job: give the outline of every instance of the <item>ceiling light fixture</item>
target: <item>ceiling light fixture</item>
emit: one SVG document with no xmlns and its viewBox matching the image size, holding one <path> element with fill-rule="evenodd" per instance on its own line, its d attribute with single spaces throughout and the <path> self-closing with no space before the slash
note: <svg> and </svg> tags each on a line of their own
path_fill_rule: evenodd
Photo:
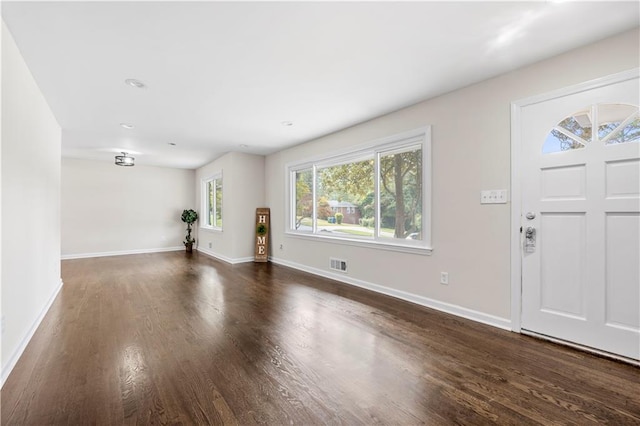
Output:
<svg viewBox="0 0 640 426">
<path fill-rule="evenodd" d="M 293 122 L 289 121 L 282 121 L 281 124 L 282 126 L 289 127 L 293 126 Z"/>
<path fill-rule="evenodd" d="M 135 126 L 133 124 L 127 123 L 120 123 L 120 126 L 125 129 L 133 129 Z"/>
<path fill-rule="evenodd" d="M 240 144 L 239 147 L 243 149 L 248 148 L 248 145 L 244 144 Z"/>
<path fill-rule="evenodd" d="M 176 146 L 176 143 L 172 142 L 169 142 L 168 145 L 172 146 Z"/>
<path fill-rule="evenodd" d="M 126 152 L 122 152 L 123 155 L 116 155 L 115 158 L 115 164 L 119 166 L 134 166 L 134 162 L 135 158 L 130 156 L 128 156 Z"/>
<path fill-rule="evenodd" d="M 137 88 L 141 89 L 146 87 L 146 85 L 140 81 L 135 79 L 126 79 L 125 82 L 126 84 L 131 86 Z"/>
</svg>

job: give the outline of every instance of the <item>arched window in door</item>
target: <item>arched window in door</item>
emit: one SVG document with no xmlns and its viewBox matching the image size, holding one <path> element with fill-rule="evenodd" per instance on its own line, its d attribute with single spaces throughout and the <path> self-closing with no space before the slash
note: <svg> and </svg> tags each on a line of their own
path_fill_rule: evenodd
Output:
<svg viewBox="0 0 640 426">
<path fill-rule="evenodd" d="M 607 145 L 640 141 L 640 116 L 638 106 L 623 104 L 602 104 L 591 106 L 576 112 L 560 121 L 548 134 L 543 145 L 543 153 L 547 154 L 570 151 L 585 148 L 589 143 L 598 142 Z M 597 131 L 593 132 L 596 125 Z"/>
</svg>

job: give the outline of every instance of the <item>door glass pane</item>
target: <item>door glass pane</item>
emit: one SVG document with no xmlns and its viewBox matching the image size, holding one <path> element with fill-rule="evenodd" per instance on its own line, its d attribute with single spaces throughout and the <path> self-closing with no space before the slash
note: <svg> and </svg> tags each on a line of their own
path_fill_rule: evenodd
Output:
<svg viewBox="0 0 640 426">
<path fill-rule="evenodd" d="M 607 138 L 605 144 L 613 144 L 631 142 L 636 142 L 640 140 L 640 119 L 638 116 L 638 107 L 632 105 L 616 104 L 608 104 L 599 106 L 598 115 L 599 122 L 598 135 L 600 139 Z"/>
<path fill-rule="evenodd" d="M 295 219 L 293 225 L 293 229 L 304 231 L 312 231 L 313 198 L 312 194 L 313 186 L 313 171 L 311 168 L 294 172 L 295 176 Z"/>
<path fill-rule="evenodd" d="M 592 138 L 592 130 L 591 109 L 589 108 L 575 113 L 561 121 L 558 126 L 566 130 L 572 135 L 574 135 L 587 142 L 590 142 Z"/>
<path fill-rule="evenodd" d="M 621 131 L 614 134 L 614 136 L 607 140 L 606 144 L 612 144 L 632 142 L 640 142 L 640 118 L 637 118 L 620 130 Z"/>
<path fill-rule="evenodd" d="M 585 148 L 585 143 L 592 141 L 592 132 L 591 107 L 577 112 L 562 120 L 550 131 L 545 140 L 543 147 L 543 153 L 553 153 Z"/>
<path fill-rule="evenodd" d="M 543 146 L 543 154 L 552 153 L 585 148 L 584 144 L 574 139 L 559 131 L 554 129 L 548 134 Z"/>
<path fill-rule="evenodd" d="M 388 238 L 422 240 L 422 171 L 422 149 L 419 147 L 402 152 L 396 152 L 388 154 L 380 154 L 380 219 L 381 220 L 379 237 Z"/>
<path fill-rule="evenodd" d="M 616 129 L 628 118 L 637 111 L 637 108 L 631 105 L 617 104 L 607 104 L 598 106 L 598 120 L 599 121 L 598 134 L 599 139 L 603 139 Z"/>
<path fill-rule="evenodd" d="M 345 164 L 318 169 L 316 186 L 317 192 L 316 209 L 317 231 L 322 234 L 345 235 L 360 237 L 373 237 L 374 231 L 373 222 L 374 212 L 373 203 L 375 199 L 374 194 L 374 162 L 372 158 Z"/>
</svg>

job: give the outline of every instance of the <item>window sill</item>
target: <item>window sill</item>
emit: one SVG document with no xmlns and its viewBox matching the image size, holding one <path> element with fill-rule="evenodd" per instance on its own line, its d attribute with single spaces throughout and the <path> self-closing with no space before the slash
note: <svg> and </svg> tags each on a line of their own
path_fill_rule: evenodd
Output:
<svg viewBox="0 0 640 426">
<path fill-rule="evenodd" d="M 328 236 L 313 234 L 306 234 L 297 232 L 285 231 L 286 236 L 308 240 L 328 242 L 337 244 L 362 247 L 374 249 L 399 252 L 422 255 L 431 255 L 433 250 L 432 248 L 428 247 L 401 245 L 379 241 L 367 240 L 360 240 L 345 238 L 334 236 Z"/>
<path fill-rule="evenodd" d="M 223 228 L 215 227 L 200 226 L 199 229 L 202 230 L 207 231 L 220 232 L 220 234 L 223 230 Z"/>
</svg>

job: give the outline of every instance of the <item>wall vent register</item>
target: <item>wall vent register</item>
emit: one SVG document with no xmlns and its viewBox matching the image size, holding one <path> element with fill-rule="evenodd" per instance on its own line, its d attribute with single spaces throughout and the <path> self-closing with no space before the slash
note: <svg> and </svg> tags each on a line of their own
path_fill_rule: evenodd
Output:
<svg viewBox="0 0 640 426">
<path fill-rule="evenodd" d="M 347 262 L 344 260 L 334 258 L 330 258 L 330 269 L 342 272 L 347 272 Z"/>
</svg>

